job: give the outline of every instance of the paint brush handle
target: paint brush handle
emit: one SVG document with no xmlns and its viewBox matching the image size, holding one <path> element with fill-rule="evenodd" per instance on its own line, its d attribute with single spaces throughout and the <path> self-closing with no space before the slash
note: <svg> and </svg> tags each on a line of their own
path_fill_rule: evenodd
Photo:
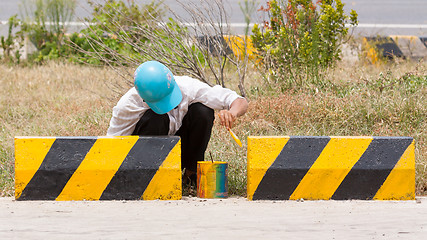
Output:
<svg viewBox="0 0 427 240">
<path fill-rule="evenodd" d="M 227 127 L 227 129 L 234 140 L 241 148 L 242 146 L 242 144 L 240 140 L 237 136 L 231 129 Z M 219 119 L 220 118 L 221 120 L 221 117 L 218 112 Z"/>
<path fill-rule="evenodd" d="M 240 140 L 233 131 L 229 128 L 228 129 L 228 130 L 230 133 L 235 142 L 241 147 L 242 147 L 242 144 Z"/>
<path fill-rule="evenodd" d="M 209 152 L 212 164 L 213 162 L 214 164 L 214 162 L 211 152 Z"/>
</svg>

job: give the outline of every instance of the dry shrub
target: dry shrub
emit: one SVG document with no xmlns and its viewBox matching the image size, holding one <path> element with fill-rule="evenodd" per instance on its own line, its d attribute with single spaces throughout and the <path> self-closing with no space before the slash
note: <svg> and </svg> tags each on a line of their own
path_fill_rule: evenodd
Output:
<svg viewBox="0 0 427 240">
<path fill-rule="evenodd" d="M 117 97 L 111 95 L 111 91 L 105 86 L 104 81 L 113 81 L 115 76 L 109 69 L 96 68 L 58 63 L 51 63 L 45 66 L 25 67 L 8 67 L 0 64 L 0 124 L 1 128 L 0 135 L 0 164 L 1 168 L 0 181 L 0 196 L 11 195 L 13 190 L 14 160 L 13 156 L 14 136 L 92 136 L 105 135 L 111 114 L 112 107 L 116 101 Z"/>
<path fill-rule="evenodd" d="M 8 68 L 1 66 L 0 70 L 1 74 L 2 90 L 5 94 L 1 99 L 3 111 L 9 114 L 2 114 L 1 119 L 6 127 L 10 129 L 10 134 L 17 135 L 61 135 L 65 136 L 76 135 L 99 135 L 105 132 L 108 123 L 99 116 L 104 112 L 110 114 L 114 97 L 104 83 L 106 79 L 115 77 L 110 70 L 106 69 L 86 67 L 72 65 L 52 63 L 44 66 L 29 68 Z"/>
</svg>

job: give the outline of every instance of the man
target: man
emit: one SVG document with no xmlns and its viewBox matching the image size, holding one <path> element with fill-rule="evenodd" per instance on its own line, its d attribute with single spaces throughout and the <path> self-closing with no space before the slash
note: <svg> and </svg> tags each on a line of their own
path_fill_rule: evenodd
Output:
<svg viewBox="0 0 427 240">
<path fill-rule="evenodd" d="M 211 87 L 205 83 L 187 76 L 173 76 L 172 72 L 164 65 L 155 61 L 149 61 L 140 65 L 136 70 L 134 76 L 134 86 L 119 101 L 113 109 L 113 113 L 107 135 L 114 136 L 137 135 L 143 136 L 164 135 L 176 135 L 181 137 L 181 145 L 182 169 L 185 169 L 183 181 L 187 183 L 196 181 L 197 161 L 203 161 L 205 152 L 209 142 L 215 116 L 214 110 L 219 110 L 220 123 L 227 128 L 232 128 L 236 119 L 247 112 L 248 104 L 247 100 L 229 89 L 218 86 Z"/>
</svg>

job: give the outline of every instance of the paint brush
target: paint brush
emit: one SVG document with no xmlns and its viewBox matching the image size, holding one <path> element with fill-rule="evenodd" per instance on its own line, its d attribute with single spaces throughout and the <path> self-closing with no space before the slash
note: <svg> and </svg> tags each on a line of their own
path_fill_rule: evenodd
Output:
<svg viewBox="0 0 427 240">
<path fill-rule="evenodd" d="M 233 131 L 229 128 L 228 129 L 228 130 L 230 133 L 235 142 L 241 147 L 242 147 L 242 144 L 240 140 Z"/>
<path fill-rule="evenodd" d="M 242 144 L 240 140 L 234 132 L 229 128 L 227 128 L 227 129 L 234 140 L 241 148 L 242 146 Z M 219 113 L 218 114 L 218 115 L 221 120 L 221 117 Z"/>
<path fill-rule="evenodd" d="M 214 164 L 214 160 L 213 160 L 211 152 L 209 151 L 210 156 L 212 164 L 213 162 Z"/>
</svg>

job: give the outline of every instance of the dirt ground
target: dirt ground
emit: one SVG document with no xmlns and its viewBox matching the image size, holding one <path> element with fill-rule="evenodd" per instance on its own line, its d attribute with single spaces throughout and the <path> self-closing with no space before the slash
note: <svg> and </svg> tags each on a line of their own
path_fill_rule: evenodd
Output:
<svg viewBox="0 0 427 240">
<path fill-rule="evenodd" d="M 42 201 L 15 201 L 11 198 L 0 198 L 0 239 L 195 239 L 427 239 L 427 197 L 418 197 L 413 201 L 248 201 L 244 198 L 214 199 L 203 199 L 187 197 L 178 201 L 102 201 L 90 202 L 86 201 L 66 202 Z"/>
</svg>

